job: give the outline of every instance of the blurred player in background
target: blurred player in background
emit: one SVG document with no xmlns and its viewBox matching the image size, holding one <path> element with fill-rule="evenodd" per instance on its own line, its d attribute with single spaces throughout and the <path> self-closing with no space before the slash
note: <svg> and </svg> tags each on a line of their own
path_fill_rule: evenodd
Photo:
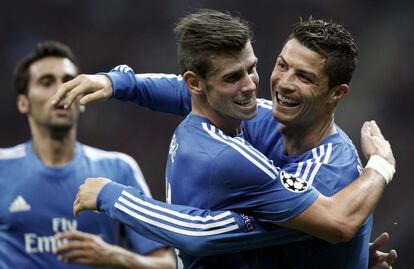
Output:
<svg viewBox="0 0 414 269">
<path fill-rule="evenodd" d="M 103 214 L 89 212 L 76 220 L 73 215 L 72 206 L 79 186 L 88 175 L 107 176 L 121 183 L 134 186 L 150 196 L 149 190 L 139 167 L 131 157 L 122 153 L 110 152 L 84 145 L 76 140 L 78 118 L 83 109 L 77 102 L 70 110 L 52 106 L 49 101 L 61 84 L 75 77 L 79 71 L 74 55 L 66 45 L 52 41 L 37 44 L 32 52 L 18 63 L 15 73 L 15 87 L 17 91 L 17 105 L 19 112 L 27 116 L 32 138 L 25 143 L 9 148 L 0 148 L 0 196 L 2 200 L 0 207 L 0 269 L 31 268 L 88 268 L 90 266 L 133 268 L 175 268 L 175 259 L 171 251 L 163 245 L 147 239 L 137 234 L 127 227 L 120 229 L 121 225 Z M 133 252 L 129 251 L 113 244 L 121 242 L 126 240 Z M 58 238 L 54 235 L 65 232 Z M 84 264 L 75 266 L 71 264 Z"/>
</svg>

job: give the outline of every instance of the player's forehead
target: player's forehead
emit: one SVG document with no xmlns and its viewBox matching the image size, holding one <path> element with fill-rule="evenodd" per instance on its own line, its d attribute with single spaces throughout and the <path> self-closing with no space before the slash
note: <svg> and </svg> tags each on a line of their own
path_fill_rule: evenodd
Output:
<svg viewBox="0 0 414 269">
<path fill-rule="evenodd" d="M 248 41 L 245 47 L 240 51 L 232 51 L 215 54 L 210 57 L 210 62 L 212 66 L 212 70 L 209 74 L 221 77 L 233 72 L 241 71 L 245 69 L 249 69 L 257 63 L 257 59 L 250 41 Z"/>
<path fill-rule="evenodd" d="M 32 63 L 28 69 L 30 81 L 35 81 L 45 76 L 49 76 L 57 78 L 62 77 L 69 76 L 73 76 L 73 77 L 77 75 L 77 68 L 73 62 L 67 58 L 61 57 L 49 56 L 40 59 Z"/>
<path fill-rule="evenodd" d="M 326 61 L 327 60 L 323 56 L 300 43 L 297 39 L 294 38 L 287 41 L 284 46 L 278 58 L 281 59 L 288 64 L 288 65 L 297 69 L 306 71 L 310 73 L 314 73 L 319 74 L 323 71 Z"/>
</svg>

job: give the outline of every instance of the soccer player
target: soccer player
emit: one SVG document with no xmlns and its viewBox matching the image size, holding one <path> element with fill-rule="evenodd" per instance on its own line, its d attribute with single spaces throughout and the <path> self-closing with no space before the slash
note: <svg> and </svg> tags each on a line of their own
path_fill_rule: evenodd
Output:
<svg viewBox="0 0 414 269">
<path fill-rule="evenodd" d="M 111 177 L 121 183 L 133 186 L 150 196 L 146 182 L 137 164 L 130 156 L 116 152 L 110 152 L 84 145 L 76 140 L 77 122 L 82 109 L 78 102 L 70 110 L 52 106 L 49 101 L 61 84 L 75 77 L 78 73 L 78 68 L 73 54 L 69 48 L 61 43 L 49 41 L 40 44 L 17 65 L 15 76 L 15 87 L 17 91 L 17 106 L 20 113 L 27 115 L 32 138 L 27 142 L 13 147 L 0 149 L 0 196 L 2 200 L 0 207 L 0 269 L 25 268 L 91 268 L 87 265 L 107 267 L 138 268 L 175 268 L 175 259 L 170 250 L 163 245 L 145 238 L 126 227 L 125 236 L 134 252 L 112 245 L 120 241 L 120 225 L 105 215 L 89 212 L 76 220 L 72 213 L 72 205 L 78 189 L 84 178 L 92 175 Z M 53 253 L 60 248 L 64 248 L 59 257 Z M 65 232 L 59 238 L 55 238 L 55 234 Z M 74 266 L 70 263 L 85 265 Z"/>
<path fill-rule="evenodd" d="M 168 193 L 172 203 L 189 205 L 201 208 L 243 210 L 254 215 L 261 221 L 274 221 L 281 225 L 300 230 L 330 242 L 350 241 L 334 245 L 301 234 L 291 235 L 291 230 L 275 228 L 270 233 L 254 234 L 247 239 L 251 246 L 266 246 L 279 243 L 289 234 L 289 240 L 302 242 L 283 246 L 284 266 L 303 268 L 367 268 L 368 244 L 372 222 L 371 218 L 364 222 L 378 200 L 385 185 L 384 178 L 389 180 L 394 164 L 391 150 L 375 123 L 366 123 L 362 130 L 363 150 L 366 157 L 376 154 L 370 161 L 363 172 L 354 147 L 348 138 L 333 122 L 333 112 L 337 102 L 347 94 L 352 73 L 355 66 L 356 48 L 350 35 L 341 26 L 313 20 L 300 23 L 285 45 L 278 59 L 271 79 L 273 102 L 259 100 L 257 117 L 242 124 L 242 120 L 252 119 L 256 114 L 256 96 L 258 77 L 255 68 L 257 61 L 250 43 L 249 29 L 237 20 L 219 12 L 203 11 L 184 18 L 176 27 L 182 77 L 155 75 L 135 76 L 131 69 L 123 65 L 108 74 L 112 82 L 98 76 L 82 76 L 64 85 L 56 95 L 56 104 L 69 90 L 68 105 L 75 96 L 91 91 L 91 95 L 84 97 L 83 101 L 113 97 L 122 100 L 131 100 L 154 109 L 185 114 L 191 109 L 191 113 L 177 129 L 171 142 L 167 172 Z M 195 210 L 163 205 L 142 209 L 150 201 L 132 190 L 101 179 L 86 182 L 80 190 L 74 211 L 98 208 L 144 232 L 151 233 L 151 227 L 142 228 L 146 223 L 174 232 L 176 222 L 168 220 L 170 224 L 156 222 L 153 218 L 166 221 L 166 217 L 160 217 L 161 206 L 194 214 Z M 270 259 L 257 259 L 262 254 L 273 254 L 264 248 L 262 251 L 204 258 L 197 258 L 182 254 L 187 267 L 239 262 L 234 267 L 248 265 L 269 266 Z M 245 138 L 279 166 L 281 170 L 273 170 L 273 165 L 242 139 Z M 377 161 L 390 168 L 381 172 Z M 227 224 L 236 222 L 237 215 L 232 215 L 234 219 L 226 219 Z M 231 228 L 212 223 L 223 229 Z M 191 101 L 186 89 L 191 93 Z M 313 186 L 323 194 L 318 194 Z M 325 36 L 316 35 L 325 32 Z"/>
</svg>

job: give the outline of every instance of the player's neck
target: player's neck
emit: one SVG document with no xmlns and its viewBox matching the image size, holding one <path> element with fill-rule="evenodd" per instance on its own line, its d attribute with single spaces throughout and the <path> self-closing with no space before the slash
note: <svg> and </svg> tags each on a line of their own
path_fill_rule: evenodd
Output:
<svg viewBox="0 0 414 269">
<path fill-rule="evenodd" d="M 242 120 L 226 117 L 218 113 L 213 109 L 206 107 L 206 105 L 198 105 L 193 100 L 192 107 L 192 113 L 199 116 L 206 118 L 215 126 L 221 130 L 228 135 L 232 136 L 236 136 L 242 132 Z"/>
<path fill-rule="evenodd" d="M 76 129 L 77 128 L 73 127 L 64 133 L 60 133 L 52 132 L 38 128 L 31 128 L 32 134 L 32 139 L 33 149 L 35 153 L 44 164 L 48 166 L 61 166 L 65 165 L 70 162 L 73 158 L 75 154 L 75 147 Z"/>
<path fill-rule="evenodd" d="M 280 130 L 284 140 L 284 149 L 286 155 L 301 155 L 319 145 L 322 140 L 336 132 L 334 125 L 333 117 L 327 120 L 321 121 L 308 125 L 292 126 L 288 126 L 280 123 Z"/>
</svg>

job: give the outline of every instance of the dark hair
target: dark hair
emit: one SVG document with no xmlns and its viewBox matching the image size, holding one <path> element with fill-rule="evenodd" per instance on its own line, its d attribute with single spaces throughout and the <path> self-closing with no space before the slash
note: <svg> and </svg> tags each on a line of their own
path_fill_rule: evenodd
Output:
<svg viewBox="0 0 414 269">
<path fill-rule="evenodd" d="M 178 53 L 178 62 L 181 73 L 191 70 L 204 78 L 211 70 L 210 58 L 224 53 L 233 52 L 240 52 L 245 46 L 248 41 L 252 39 L 252 32 L 247 22 L 237 17 L 234 17 L 227 13 L 209 9 L 201 9 L 196 12 L 182 18 L 175 26 L 174 31 L 177 41 Z"/>
<path fill-rule="evenodd" d="M 302 21 L 302 18 L 298 23 L 294 25 L 294 29 L 289 38 L 290 39 L 295 38 L 303 45 L 319 54 L 327 60 L 325 66 L 325 72 L 328 76 L 329 82 L 328 81 L 329 89 L 341 84 L 349 84 L 352 78 L 352 75 L 357 63 L 357 47 L 351 34 L 341 25 L 340 25 L 322 20 L 313 19 L 311 16 L 309 19 Z"/>
<path fill-rule="evenodd" d="M 14 84 L 17 94 L 27 94 L 28 88 L 27 88 L 30 77 L 29 76 L 29 69 L 31 65 L 35 62 L 47 57 L 59 57 L 66 58 L 73 62 L 77 67 L 77 61 L 73 53 L 70 48 L 66 45 L 56 41 L 47 41 L 38 43 L 32 52 L 31 52 L 19 62 L 16 66 L 14 74 Z"/>
</svg>

